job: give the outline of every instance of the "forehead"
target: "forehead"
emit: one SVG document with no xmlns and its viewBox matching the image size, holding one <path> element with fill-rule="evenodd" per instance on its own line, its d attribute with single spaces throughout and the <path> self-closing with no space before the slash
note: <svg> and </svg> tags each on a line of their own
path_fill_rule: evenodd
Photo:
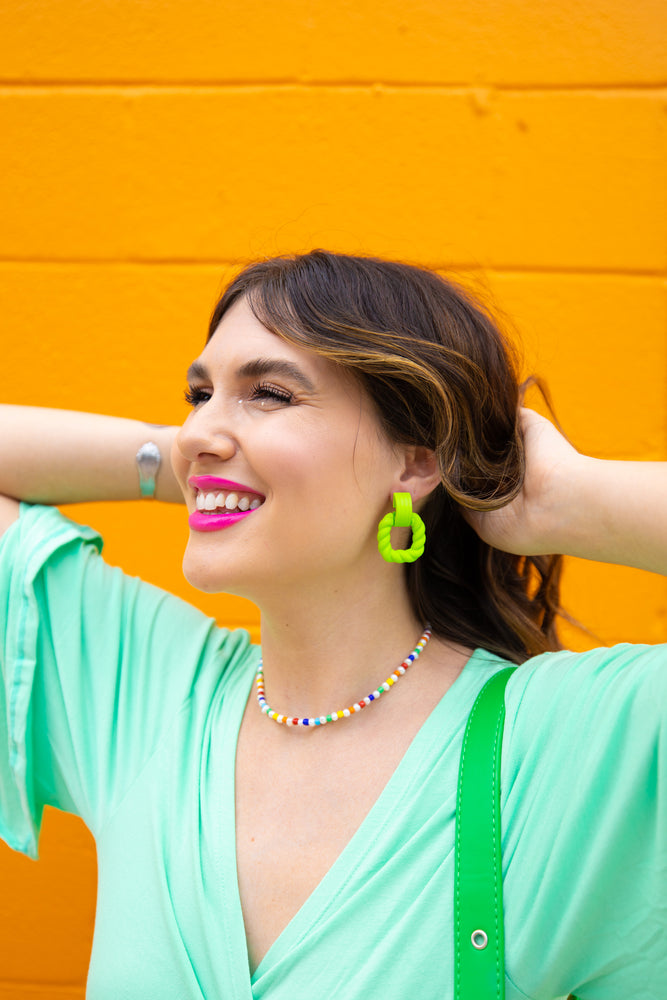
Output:
<svg viewBox="0 0 667 1000">
<path fill-rule="evenodd" d="M 229 352 L 253 347 L 259 345 L 265 349 L 274 351 L 290 349 L 298 351 L 281 338 L 267 329 L 256 317 L 245 299 L 241 298 L 234 303 L 223 316 L 217 328 L 207 344 L 202 355 L 211 355 L 222 351 Z"/>
<path fill-rule="evenodd" d="M 287 362 L 301 371 L 307 380 L 319 387 L 342 386 L 359 388 L 359 383 L 350 371 L 310 350 L 295 345 L 268 330 L 256 317 L 245 300 L 241 299 L 233 304 L 223 317 L 197 361 L 213 374 L 217 372 L 235 372 L 257 359 Z"/>
</svg>

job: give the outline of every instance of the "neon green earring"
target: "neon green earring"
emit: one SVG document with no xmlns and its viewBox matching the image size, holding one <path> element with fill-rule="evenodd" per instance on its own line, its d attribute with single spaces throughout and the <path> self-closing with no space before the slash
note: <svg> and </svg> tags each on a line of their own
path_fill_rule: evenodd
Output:
<svg viewBox="0 0 667 1000">
<path fill-rule="evenodd" d="M 377 536 L 378 548 L 383 558 L 389 562 L 399 563 L 414 562 L 423 554 L 425 546 L 425 526 L 420 516 L 412 511 L 412 502 L 410 493 L 398 492 L 393 494 L 393 500 L 394 512 L 384 516 L 380 522 Z M 393 549 L 391 545 L 390 534 L 392 527 L 410 527 L 412 531 L 412 543 L 410 549 Z"/>
</svg>

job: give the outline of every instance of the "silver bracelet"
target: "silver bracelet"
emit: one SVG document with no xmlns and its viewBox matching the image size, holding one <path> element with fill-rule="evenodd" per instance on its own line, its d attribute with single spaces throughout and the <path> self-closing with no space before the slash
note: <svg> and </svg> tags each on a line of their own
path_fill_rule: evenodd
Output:
<svg viewBox="0 0 667 1000">
<path fill-rule="evenodd" d="M 157 445 L 153 442 L 149 441 L 141 446 L 136 455 L 136 461 L 140 483 L 140 489 L 142 498 L 154 498 L 156 487 L 156 478 L 161 462 L 161 454 Z"/>
</svg>

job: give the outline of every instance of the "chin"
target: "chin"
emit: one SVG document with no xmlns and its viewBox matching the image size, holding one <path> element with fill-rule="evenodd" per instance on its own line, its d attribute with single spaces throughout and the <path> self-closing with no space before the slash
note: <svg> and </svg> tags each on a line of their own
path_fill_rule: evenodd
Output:
<svg viewBox="0 0 667 1000">
<path fill-rule="evenodd" d="M 198 564 L 193 564 L 188 560 L 186 555 L 183 561 L 183 574 L 188 583 L 196 589 L 202 592 L 211 594 L 218 593 L 232 593 L 226 580 L 221 579 L 221 573 L 214 567 L 209 567 L 205 568 Z"/>
<path fill-rule="evenodd" d="M 182 569 L 185 578 L 190 585 L 205 593 L 218 593 L 226 588 L 221 578 L 220 567 L 216 562 L 194 555 L 188 545 L 183 556 Z"/>
<path fill-rule="evenodd" d="M 187 547 L 182 564 L 183 575 L 189 584 L 201 592 L 212 594 L 223 593 L 243 597 L 248 596 L 244 593 L 240 593 L 237 585 L 238 581 L 228 572 L 222 572 L 220 562 L 194 555 Z"/>
</svg>

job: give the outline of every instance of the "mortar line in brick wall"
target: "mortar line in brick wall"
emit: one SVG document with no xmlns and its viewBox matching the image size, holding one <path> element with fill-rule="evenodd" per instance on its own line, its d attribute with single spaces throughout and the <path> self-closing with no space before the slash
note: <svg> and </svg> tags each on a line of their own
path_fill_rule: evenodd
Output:
<svg viewBox="0 0 667 1000">
<path fill-rule="evenodd" d="M 667 279 L 667 267 L 651 269 L 626 267 L 621 268 L 585 267 L 561 265 L 557 266 L 484 264 L 448 260 L 444 261 L 430 260 L 421 262 L 423 266 L 436 270 L 449 271 L 464 271 L 470 273 L 509 275 L 513 274 L 565 276 L 618 277 L 630 279 Z M 200 258 L 102 257 L 64 257 L 60 258 L 38 257 L 15 257 L 5 256 L 0 253 L 0 267 L 32 266 L 39 267 L 58 266 L 117 267 L 129 266 L 138 268 L 149 267 L 210 267 L 229 268 L 240 267 L 259 259 L 254 256 L 239 258 Z"/>
<path fill-rule="evenodd" d="M 67 1000 L 72 1000 L 73 997 L 81 997 L 83 999 L 85 995 L 85 985 L 80 983 L 67 984 L 26 980 L 12 980 L 0 979 L 0 998 L 6 990 L 11 989 L 12 991 L 21 990 L 47 991 L 55 996 L 61 996 Z"/>
<path fill-rule="evenodd" d="M 632 94 L 637 92 L 663 94 L 667 86 L 667 79 L 649 82 L 640 81 L 584 83 L 580 82 L 557 83 L 531 82 L 497 82 L 465 81 L 457 82 L 382 80 L 292 79 L 269 78 L 252 80 L 232 79 L 224 81 L 190 80 L 153 80 L 149 79 L 96 81 L 88 80 L 46 79 L 33 81 L 8 78 L 0 80 L 0 94 L 4 91 L 15 93 L 23 91 L 33 93 L 42 90 L 50 93 L 55 90 L 78 93 L 143 90 L 190 93 L 195 88 L 203 92 L 223 92 L 233 90 L 281 89 L 286 90 L 329 89 L 336 91 L 355 90 L 408 90 L 430 92 L 437 91 L 454 94 L 465 94 L 481 91 L 504 93 L 531 93 L 535 94 L 582 93 Z"/>
<path fill-rule="evenodd" d="M 519 274 L 534 275 L 572 276 L 595 277 L 624 277 L 630 279 L 639 279 L 654 278 L 660 280 L 667 278 L 667 267 L 654 269 L 630 268 L 579 267 L 557 266 L 552 267 L 542 266 L 512 266 L 495 265 L 480 268 L 481 272 L 505 275 Z"/>
</svg>

